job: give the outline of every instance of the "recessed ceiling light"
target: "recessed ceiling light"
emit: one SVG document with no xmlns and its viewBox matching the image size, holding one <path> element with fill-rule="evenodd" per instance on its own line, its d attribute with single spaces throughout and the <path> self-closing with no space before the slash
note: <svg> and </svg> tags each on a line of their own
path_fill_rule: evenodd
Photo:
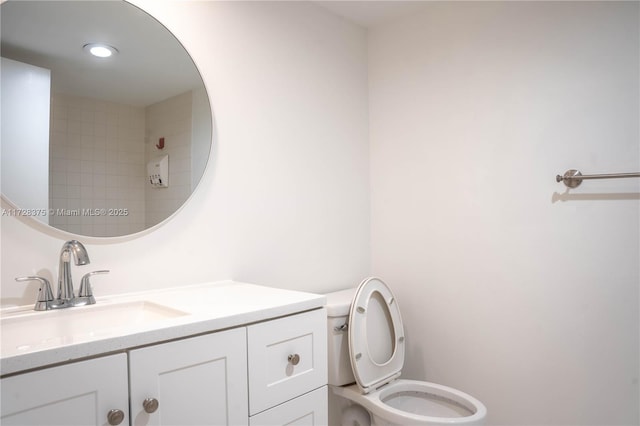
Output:
<svg viewBox="0 0 640 426">
<path fill-rule="evenodd" d="M 94 56 L 102 58 L 107 58 L 119 52 L 115 47 L 102 43 L 90 43 L 84 45 L 83 49 Z"/>
</svg>

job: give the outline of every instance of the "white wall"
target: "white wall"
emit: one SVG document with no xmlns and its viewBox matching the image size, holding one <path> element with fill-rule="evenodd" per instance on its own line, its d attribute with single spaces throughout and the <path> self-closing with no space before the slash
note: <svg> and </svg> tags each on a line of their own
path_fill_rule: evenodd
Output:
<svg viewBox="0 0 640 426">
<path fill-rule="evenodd" d="M 158 2 L 154 0 L 135 0 L 167 26 L 187 48 L 202 73 L 211 100 L 215 126 L 213 156 L 200 185 L 186 206 L 164 226 L 131 239 L 96 240 L 84 237 L 92 263 L 85 267 L 73 267 L 77 284 L 84 271 L 110 268 L 111 274 L 96 283 L 96 294 L 101 295 L 232 278 L 278 287 L 315 291 L 331 290 L 351 285 L 370 271 L 366 32 L 309 3 L 239 2 Z M 34 303 L 36 286 L 14 283 L 14 277 L 39 273 L 51 278 L 56 274 L 59 250 L 67 236 L 55 231 L 43 232 L 12 217 L 2 217 L 1 290 L 3 304 Z"/>
<path fill-rule="evenodd" d="M 639 2 L 436 2 L 426 4 L 422 12 L 369 31 L 373 271 L 395 288 L 407 328 L 408 354 L 406 376 L 444 383 L 469 392 L 487 404 L 490 424 L 572 425 L 639 424 L 639 203 L 639 180 L 588 181 L 569 193 L 553 177 L 575 167 L 586 173 L 640 171 L 639 98 Z"/>
<path fill-rule="evenodd" d="M 196 188 L 205 170 L 211 147 L 207 135 L 210 135 L 212 123 L 210 119 L 211 113 L 209 102 L 206 91 L 202 88 L 197 88 L 192 91 L 192 126 L 191 149 L 191 192 Z"/>
<path fill-rule="evenodd" d="M 34 209 L 38 212 L 32 217 L 48 224 L 49 188 L 48 184 L 49 164 L 49 116 L 51 75 L 50 70 L 2 57 L 1 62 L 2 85 L 0 91 L 2 100 L 1 105 L 1 166 L 2 192 L 17 206 L 27 209 Z M 28 164 L 30 173 L 22 174 Z"/>
</svg>

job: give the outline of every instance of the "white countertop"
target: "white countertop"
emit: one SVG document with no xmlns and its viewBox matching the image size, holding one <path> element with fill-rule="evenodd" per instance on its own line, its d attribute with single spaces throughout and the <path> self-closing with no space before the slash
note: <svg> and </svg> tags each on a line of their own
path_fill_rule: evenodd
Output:
<svg viewBox="0 0 640 426">
<path fill-rule="evenodd" d="M 39 312 L 33 311 L 33 306 L 6 309 L 0 310 L 1 327 L 0 364 L 0 374 L 5 375 L 68 361 L 121 351 L 131 348 L 218 330 L 227 329 L 322 307 L 325 303 L 325 296 L 231 281 L 222 281 L 125 295 L 96 298 L 97 304 L 89 306 Z M 173 312 L 178 312 L 178 316 L 156 320 L 147 323 L 119 325 L 112 328 L 104 327 L 97 333 L 69 333 L 62 338 L 43 339 L 29 336 L 29 333 L 11 333 L 12 321 L 31 321 L 35 324 L 74 324 L 91 314 L 91 310 L 99 309 L 104 312 L 111 307 L 113 311 L 127 304 L 140 306 L 144 303 L 152 307 L 156 304 Z"/>
</svg>

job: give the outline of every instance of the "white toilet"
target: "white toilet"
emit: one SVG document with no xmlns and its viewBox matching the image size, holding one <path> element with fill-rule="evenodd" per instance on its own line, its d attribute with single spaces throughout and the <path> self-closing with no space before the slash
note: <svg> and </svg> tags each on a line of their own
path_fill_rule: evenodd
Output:
<svg viewBox="0 0 640 426">
<path fill-rule="evenodd" d="M 487 410 L 481 402 L 466 393 L 438 384 L 411 380 L 399 379 L 404 362 L 405 346 L 404 330 L 398 304 L 388 286 L 379 278 L 367 278 L 356 288 L 327 294 L 329 370 L 329 425 L 357 426 L 378 425 L 483 425 Z"/>
</svg>

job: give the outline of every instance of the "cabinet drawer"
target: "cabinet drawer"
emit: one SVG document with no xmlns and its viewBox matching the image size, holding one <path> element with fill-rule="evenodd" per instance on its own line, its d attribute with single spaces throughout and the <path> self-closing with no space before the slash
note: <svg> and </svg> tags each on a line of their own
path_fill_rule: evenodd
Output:
<svg viewBox="0 0 640 426">
<path fill-rule="evenodd" d="M 285 425 L 308 426 L 328 425 L 328 403 L 327 386 L 323 387 L 265 411 L 250 418 L 249 423 L 250 426 L 281 426 Z"/>
<path fill-rule="evenodd" d="M 308 312 L 249 326 L 248 331 L 248 359 L 250 416 L 322 386 L 327 383 L 327 359 L 326 312 L 324 308 Z"/>
</svg>

